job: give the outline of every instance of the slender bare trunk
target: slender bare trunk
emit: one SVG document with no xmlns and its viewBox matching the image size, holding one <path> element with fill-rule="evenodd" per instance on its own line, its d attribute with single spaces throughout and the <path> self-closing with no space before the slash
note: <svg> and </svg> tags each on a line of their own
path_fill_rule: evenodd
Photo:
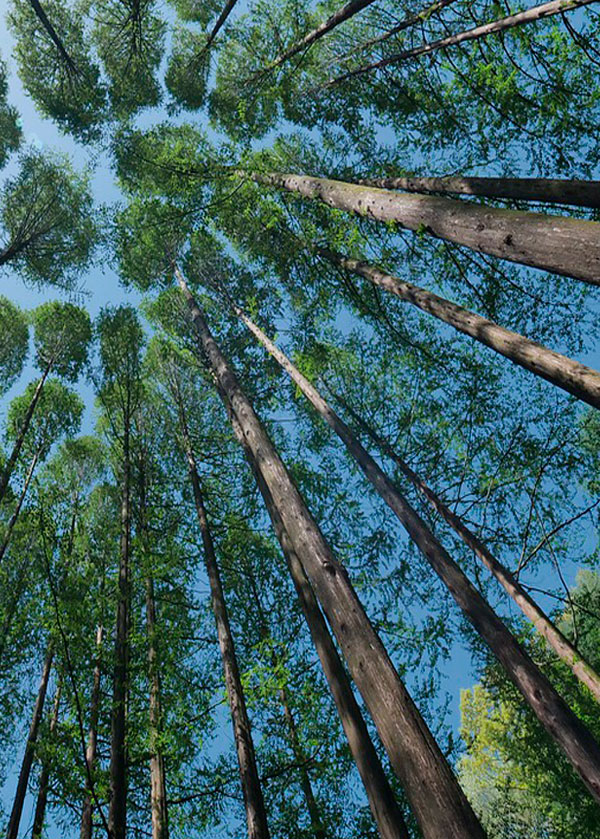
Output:
<svg viewBox="0 0 600 839">
<path fill-rule="evenodd" d="M 46 650 L 41 679 L 34 707 L 33 714 L 20 771 L 9 821 L 6 839 L 17 839 L 26 794 L 40 725 L 43 714 L 44 705 L 54 654 L 54 648 L 51 641 Z"/>
<path fill-rule="evenodd" d="M 50 774 L 50 763 L 46 760 L 43 765 L 40 776 L 36 806 L 32 831 L 32 839 L 41 839 L 45 818 L 48 794 Z M 50 736 L 53 736 L 58 723 L 61 692 L 61 685 L 59 681 L 56 688 L 52 717 L 50 723 Z"/>
<path fill-rule="evenodd" d="M 214 546 L 209 526 L 194 455 L 183 412 L 184 406 L 180 405 L 182 433 L 184 437 L 189 471 L 204 550 L 205 563 L 211 591 L 211 603 L 215 617 L 233 729 L 245 807 L 249 839 L 269 839 L 269 830 L 261 785 L 257 767 L 251 731 L 227 608 Z"/>
<path fill-rule="evenodd" d="M 150 727 L 150 754 L 152 833 L 153 839 L 168 839 L 169 835 L 166 784 L 166 772 L 164 756 L 160 741 L 163 715 L 161 697 L 161 683 L 158 665 L 156 610 L 153 579 L 149 575 L 146 579 L 146 605 L 147 629 L 149 641 L 148 660 L 150 683 L 150 700 L 149 705 Z"/>
<path fill-rule="evenodd" d="M 80 839 L 92 839 L 92 822 L 94 802 L 90 782 L 97 758 L 97 748 L 98 726 L 100 703 L 101 671 L 101 654 L 103 638 L 103 627 L 98 625 L 96 635 L 96 657 L 93 674 L 93 680 L 90 704 L 90 720 L 85 758 L 88 769 L 86 776 L 86 788 L 82 812 L 80 832 Z"/>
<path fill-rule="evenodd" d="M 600 748 L 589 731 L 564 702 L 480 593 L 470 582 L 457 563 L 453 560 L 418 514 L 361 444 L 349 428 L 338 416 L 314 387 L 268 337 L 236 306 L 239 317 L 288 374 L 320 415 L 337 434 L 374 488 L 398 518 L 433 569 L 444 583 L 467 618 L 488 645 L 548 733 L 562 750 L 595 799 L 600 802 Z"/>
<path fill-rule="evenodd" d="M 69 54 L 58 34 L 46 14 L 39 0 L 29 0 L 30 4 L 39 20 L 56 47 L 63 60 L 71 72 L 76 73 L 77 68 L 73 60 Z"/>
<path fill-rule="evenodd" d="M 430 177 L 405 176 L 360 179 L 359 184 L 385 189 L 393 189 L 421 193 L 458 194 L 512 200 L 563 204 L 596 209 L 600 207 L 600 181 L 589 181 L 570 179 L 451 176 Z"/>
<path fill-rule="evenodd" d="M 331 87 L 358 76 L 407 60 L 431 53 L 437 50 L 456 45 L 471 40 L 483 38 L 494 33 L 501 32 L 555 15 L 564 13 L 592 3 L 597 0 L 551 0 L 551 1 L 520 12 L 435 41 L 423 44 L 415 48 L 403 51 L 355 69 L 330 80 L 324 87 Z"/>
<path fill-rule="evenodd" d="M 527 370 L 541 377 L 596 408 L 600 408 L 600 372 L 552 350 L 427 290 L 402 280 L 366 262 L 344 256 L 325 248 L 318 248 L 316 252 L 336 266 L 365 278 L 371 282 L 483 344 Z"/>
<path fill-rule="evenodd" d="M 395 451 L 389 444 L 340 397 L 335 396 L 380 450 L 396 463 L 400 470 L 423 495 L 431 505 L 454 530 L 494 576 L 562 661 L 570 668 L 573 673 L 593 694 L 600 703 L 600 677 L 570 642 L 550 620 L 543 611 L 518 582 L 513 575 L 491 552 L 481 541 L 423 480 Z"/>
<path fill-rule="evenodd" d="M 0 502 L 4 496 L 24 442 L 25 437 L 28 430 L 37 405 L 39 401 L 45 382 L 53 364 L 53 362 L 45 368 L 42 376 L 39 381 L 27 410 L 20 430 L 10 455 L 6 463 L 0 479 Z"/>
<path fill-rule="evenodd" d="M 123 446 L 123 472 L 121 492 L 121 522 L 120 555 L 118 585 L 118 605 L 117 610 L 111 729 L 109 831 L 109 839 L 126 839 L 127 795 L 126 711 L 128 683 L 130 582 L 130 547 L 131 531 L 130 486 L 130 427 L 127 419 L 125 428 Z"/>
<path fill-rule="evenodd" d="M 485 835 L 474 813 L 436 742 L 398 675 L 382 643 L 363 610 L 344 567 L 335 557 L 311 515 L 265 430 L 240 386 L 231 368 L 216 344 L 180 272 L 176 269 L 177 278 L 189 308 L 202 350 L 215 377 L 222 400 L 241 428 L 245 441 L 260 469 L 294 551 L 305 565 L 304 570 L 337 637 L 354 679 L 374 720 L 393 767 L 405 788 L 425 839 L 480 839 Z"/>
<path fill-rule="evenodd" d="M 302 563 L 293 547 L 254 454 L 246 444 L 243 431 L 237 419 L 233 416 L 232 423 L 236 436 L 245 450 L 283 552 L 316 650 L 318 655 L 339 715 L 347 740 L 366 792 L 370 808 L 381 839 L 408 839 L 408 831 L 402 814 L 386 776 L 355 697 L 347 674 L 333 641 Z"/>
<path fill-rule="evenodd" d="M 228 0 L 209 35 L 204 48 L 206 50 L 211 46 L 220 30 L 226 21 L 238 1 L 239 0 Z"/>
<path fill-rule="evenodd" d="M 372 4 L 375 0 L 351 0 L 325 21 L 310 32 L 304 37 L 282 53 L 280 53 L 268 67 L 268 71 L 274 69 L 281 65 L 295 55 L 308 47 L 336 27 Z"/>
<path fill-rule="evenodd" d="M 39 452 L 36 452 L 31 461 L 18 501 L 15 509 L 8 523 L 4 537 L 0 549 L 0 562 L 1 562 L 9 545 L 13 530 L 18 520 L 22 506 L 28 491 L 36 467 L 39 459 Z"/>
</svg>

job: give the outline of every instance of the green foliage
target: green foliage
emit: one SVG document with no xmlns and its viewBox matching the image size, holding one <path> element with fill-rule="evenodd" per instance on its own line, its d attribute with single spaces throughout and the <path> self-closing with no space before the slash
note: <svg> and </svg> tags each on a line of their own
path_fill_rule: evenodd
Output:
<svg viewBox="0 0 600 839">
<path fill-rule="evenodd" d="M 92 334 L 90 318 L 86 311 L 72 304 L 55 301 L 42 304 L 32 314 L 36 365 L 41 369 L 51 368 L 54 375 L 60 376 L 71 382 L 76 382 L 88 359 L 88 352 Z"/>
<path fill-rule="evenodd" d="M 69 288 L 89 263 L 97 240 L 97 227 L 94 219 L 88 178 L 75 173 L 66 159 L 29 151 L 21 156 L 18 174 L 5 182 L 0 197 L 0 217 L 3 225 L 4 243 L 0 256 L 0 264 L 9 263 L 19 271 L 25 280 L 37 285 L 48 284 Z"/>
<path fill-rule="evenodd" d="M 7 102 L 8 82 L 6 75 L 6 65 L 0 59 L 0 167 L 4 166 L 11 152 L 15 151 L 19 146 L 21 141 L 22 133 L 20 125 L 20 121 L 17 110 Z"/>
<path fill-rule="evenodd" d="M 83 412 L 84 404 L 80 397 L 57 379 L 48 378 L 45 384 L 26 436 L 24 450 L 31 454 L 37 453 L 42 459 L 46 457 L 55 443 L 61 438 L 74 435 L 78 430 Z M 36 388 L 38 382 L 31 382 L 22 395 L 14 398 L 9 405 L 7 416 L 7 438 L 12 440 L 18 436 L 22 428 L 24 418 Z"/>
<path fill-rule="evenodd" d="M 26 315 L 6 297 L 0 295 L 0 332 L 2 339 L 0 346 L 0 395 L 4 394 L 12 385 L 21 374 L 28 353 L 29 333 Z"/>
</svg>

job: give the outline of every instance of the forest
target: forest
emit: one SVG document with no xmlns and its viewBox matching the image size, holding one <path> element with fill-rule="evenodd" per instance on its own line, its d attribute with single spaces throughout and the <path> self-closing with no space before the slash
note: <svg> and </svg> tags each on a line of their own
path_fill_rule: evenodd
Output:
<svg viewBox="0 0 600 839">
<path fill-rule="evenodd" d="M 600 7 L 597 0 L 310 0 L 0 0 L 3 28 L 0 89 L 0 834 L 11 839 L 600 839 L 600 350 Z"/>
</svg>

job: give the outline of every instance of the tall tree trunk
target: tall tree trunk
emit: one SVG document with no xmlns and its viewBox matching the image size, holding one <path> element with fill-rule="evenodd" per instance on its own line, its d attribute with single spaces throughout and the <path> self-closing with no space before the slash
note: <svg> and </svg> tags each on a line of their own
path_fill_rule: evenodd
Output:
<svg viewBox="0 0 600 839">
<path fill-rule="evenodd" d="M 203 50 L 208 50 L 214 41 L 218 33 L 227 20 L 230 14 L 238 1 L 239 0 L 228 0 L 209 35 Z"/>
<path fill-rule="evenodd" d="M 169 836 L 165 762 L 160 740 L 163 716 L 161 698 L 161 683 L 158 662 L 156 612 L 154 589 L 154 581 L 149 575 L 146 579 L 146 605 L 147 629 L 149 641 L 148 660 L 150 683 L 150 700 L 149 705 L 150 727 L 150 754 L 152 833 L 153 839 L 168 839 Z"/>
<path fill-rule="evenodd" d="M 131 501 L 130 496 L 130 427 L 128 418 L 124 429 L 123 452 L 123 472 L 121 494 L 121 522 L 120 555 L 118 585 L 118 605 L 117 609 L 112 711 L 111 722 L 110 791 L 109 817 L 108 821 L 109 839 L 126 839 L 127 797 L 126 711 L 128 684 L 130 582 Z"/>
<path fill-rule="evenodd" d="M 527 370 L 541 377 L 596 408 L 600 408 L 600 372 L 552 350 L 429 291 L 385 272 L 375 266 L 363 261 L 347 257 L 325 248 L 318 248 L 316 252 L 335 266 L 368 279 L 373 284 L 380 287 L 474 339 Z"/>
<path fill-rule="evenodd" d="M 351 0 L 330 17 L 285 51 L 279 54 L 267 68 L 269 70 L 277 68 L 295 55 L 308 47 L 336 27 L 372 4 L 375 0 Z"/>
<path fill-rule="evenodd" d="M 370 808 L 381 839 L 408 839 L 408 831 L 402 814 L 386 776 L 355 697 L 349 679 L 326 624 L 313 590 L 304 570 L 303 564 L 295 551 L 254 454 L 247 444 L 243 430 L 237 419 L 232 417 L 234 431 L 246 453 L 287 563 L 300 603 L 306 621 L 337 709 L 348 743 L 366 792 Z"/>
<path fill-rule="evenodd" d="M 34 707 L 32 719 L 20 771 L 9 821 L 6 839 L 17 839 L 26 794 L 40 725 L 43 714 L 45 700 L 54 654 L 54 648 L 51 641 L 46 650 L 41 679 Z"/>
<path fill-rule="evenodd" d="M 32 839 L 41 839 L 45 818 L 49 785 L 50 773 L 50 764 L 47 759 L 43 764 L 40 776 L 36 806 L 32 831 Z M 60 680 L 57 684 L 54 701 L 53 711 L 50 723 L 50 736 L 53 736 L 58 723 L 61 692 Z"/>
<path fill-rule="evenodd" d="M 352 676 L 370 711 L 394 769 L 403 784 L 421 828 L 424 839 L 481 839 L 485 835 L 474 813 L 436 742 L 398 675 L 382 643 L 367 617 L 342 564 L 338 562 L 311 515 L 269 437 L 240 386 L 231 368 L 216 344 L 180 272 L 175 268 L 178 281 L 189 308 L 202 350 L 215 377 L 222 400 L 240 426 L 247 444 L 260 468 L 295 553 L 305 564 L 304 568 L 344 653 Z"/>
<path fill-rule="evenodd" d="M 235 650 L 220 574 L 205 507 L 193 449 L 188 431 L 182 404 L 180 403 L 181 428 L 185 446 L 189 471 L 204 550 L 205 563 L 211 591 L 211 603 L 215 618 L 235 741 L 247 822 L 248 839 L 268 839 L 269 831 L 262 790 L 257 768 L 253 740 Z"/>
<path fill-rule="evenodd" d="M 295 720 L 289 704 L 285 688 L 281 687 L 279 691 L 281 701 L 295 759 L 299 767 L 300 781 L 311 824 L 312 832 L 316 839 L 326 839 L 327 835 L 322 822 L 318 805 L 313 790 L 310 778 L 306 766 L 306 758 L 299 739 Z"/>
<path fill-rule="evenodd" d="M 331 87 L 347 80 L 390 65 L 431 53 L 436 50 L 456 45 L 471 40 L 483 38 L 493 33 L 500 32 L 558 14 L 560 14 L 596 2 L 596 0 L 551 0 L 551 1 L 526 10 L 429 43 L 425 43 L 415 48 L 403 51 L 347 72 L 329 81 L 324 87 Z"/>
<path fill-rule="evenodd" d="M 36 452 L 32 459 L 15 509 L 8 523 L 2 544 L 0 546 L 0 562 L 1 562 L 9 545 L 13 530 L 19 517 L 21 509 L 32 479 L 36 467 L 39 459 L 39 452 Z"/>
<path fill-rule="evenodd" d="M 450 556 L 417 513 L 344 423 L 312 385 L 264 333 L 241 310 L 237 309 L 240 318 L 289 375 L 320 415 L 338 435 L 373 487 L 394 513 L 434 570 L 448 589 L 464 614 L 488 645 L 550 736 L 555 740 L 580 776 L 595 799 L 600 802 L 600 748 L 588 730 L 564 702 L 480 593 L 470 582 L 459 566 Z"/>
<path fill-rule="evenodd" d="M 238 175 L 252 179 L 257 183 L 299 194 L 304 197 L 320 201 L 330 207 L 385 222 L 395 222 L 402 227 L 456 243 L 482 253 L 582 280 L 593 285 L 600 285 L 600 223 L 591 221 L 487 206 L 468 201 L 436 196 L 391 192 L 381 189 L 334 180 L 294 174 L 238 171 Z"/>
<path fill-rule="evenodd" d="M 442 500 L 426 483 L 395 451 L 387 442 L 340 397 L 336 395 L 337 399 L 382 452 L 395 462 L 404 476 L 419 490 L 431 505 L 454 530 L 497 580 L 558 656 L 571 670 L 576 677 L 591 691 L 598 702 L 600 702 L 600 677 L 572 644 L 550 620 L 538 605 L 523 588 L 508 569 L 491 552 L 467 526 Z"/>
<path fill-rule="evenodd" d="M 0 502 L 5 494 L 13 471 L 16 464 L 37 405 L 39 401 L 46 379 L 50 372 L 54 362 L 52 361 L 45 369 L 42 376 L 39 381 L 27 410 L 20 430 L 10 455 L 6 463 L 0 479 Z"/>
<path fill-rule="evenodd" d="M 93 674 L 93 680 L 90 704 L 90 720 L 85 758 L 88 770 L 86 774 L 86 787 L 82 812 L 80 832 L 80 839 L 92 839 L 93 796 L 90 782 L 90 778 L 95 766 L 97 755 L 98 724 L 100 704 L 101 672 L 101 654 L 103 639 L 103 627 L 98 625 L 96 635 L 96 657 Z"/>
<path fill-rule="evenodd" d="M 570 179 L 451 176 L 430 177 L 405 176 L 397 177 L 368 178 L 359 180 L 358 184 L 385 189 L 390 189 L 421 193 L 458 194 L 513 200 L 564 204 L 596 209 L 600 207 L 600 181 L 589 181 Z"/>
<path fill-rule="evenodd" d="M 77 68 L 73 60 L 69 54 L 63 43 L 46 14 L 39 0 L 29 0 L 31 6 L 46 32 L 55 45 L 66 65 L 72 73 L 77 73 Z"/>
</svg>

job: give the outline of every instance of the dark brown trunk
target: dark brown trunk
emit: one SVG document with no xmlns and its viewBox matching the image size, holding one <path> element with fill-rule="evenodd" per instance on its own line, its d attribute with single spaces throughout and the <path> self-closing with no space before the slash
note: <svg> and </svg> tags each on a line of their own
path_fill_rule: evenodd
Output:
<svg viewBox="0 0 600 839">
<path fill-rule="evenodd" d="M 576 677 L 592 692 L 596 699 L 600 703 L 600 677 L 563 634 L 558 629 L 518 582 L 513 575 L 489 550 L 481 541 L 423 480 L 394 450 L 390 445 L 343 400 L 337 396 L 342 405 L 368 435 L 379 449 L 397 464 L 400 470 L 423 495 L 431 505 L 455 531 L 498 581 L 559 657 L 571 670 Z"/>
<path fill-rule="evenodd" d="M 80 832 L 80 839 L 92 839 L 93 813 L 94 801 L 90 781 L 95 766 L 97 754 L 98 720 L 99 719 L 101 676 L 101 653 L 103 637 L 103 626 L 98 626 L 96 636 L 96 659 L 94 667 L 92 690 L 90 705 L 90 720 L 85 758 L 88 769 L 86 776 L 86 788 L 82 812 Z"/>
<path fill-rule="evenodd" d="M 596 2 L 596 0 L 551 0 L 551 1 L 532 8 L 435 41 L 423 44 L 416 48 L 400 52 L 386 58 L 375 61 L 330 80 L 325 87 L 331 87 L 363 74 L 430 53 L 440 49 L 456 45 L 471 40 L 483 38 L 493 33 L 501 32 L 558 14 L 562 14 L 568 11 Z"/>
<path fill-rule="evenodd" d="M 150 719 L 150 764 L 151 786 L 152 832 L 153 839 L 168 839 L 169 835 L 166 784 L 166 773 L 164 756 L 160 742 L 163 716 L 161 698 L 161 683 L 158 663 L 156 609 L 153 578 L 146 577 L 146 603 L 147 629 L 149 641 L 148 658 L 150 685 L 149 715 Z"/>
<path fill-rule="evenodd" d="M 458 194 L 521 201 L 563 204 L 591 208 L 600 208 L 600 181 L 588 181 L 569 179 L 451 176 L 432 177 L 407 176 L 360 179 L 359 184 L 385 189 L 390 189 L 421 193 Z"/>
<path fill-rule="evenodd" d="M 71 73 L 77 73 L 77 68 L 75 64 L 46 14 L 43 8 L 38 0 L 29 0 L 30 4 L 45 30 L 57 48 L 58 51 Z"/>
<path fill-rule="evenodd" d="M 393 767 L 406 791 L 425 839 L 481 839 L 485 834 L 430 731 L 400 679 L 381 641 L 369 621 L 351 584 L 345 568 L 335 558 L 226 360 L 216 344 L 180 272 L 175 270 L 198 335 L 201 348 L 215 377 L 222 400 L 239 424 L 247 445 L 260 469 L 294 551 L 305 565 L 304 569 L 341 646 L 352 676 L 374 720 Z"/>
<path fill-rule="evenodd" d="M 53 365 L 52 361 L 44 371 L 42 376 L 39 381 L 26 413 L 20 430 L 10 455 L 6 463 L 0 479 L 0 501 L 3 499 L 13 471 L 16 464 L 34 413 L 43 389 L 47 377 Z"/>
<path fill-rule="evenodd" d="M 42 717 L 47 690 L 54 654 L 54 649 L 51 642 L 47 648 L 43 668 L 42 675 L 34 707 L 32 719 L 20 771 L 9 821 L 6 839 L 17 839 L 26 794 L 33 760 L 35 747 Z"/>
<path fill-rule="evenodd" d="M 120 555 L 118 585 L 118 605 L 117 609 L 112 711 L 111 720 L 110 796 L 108 827 L 109 831 L 109 839 L 126 839 L 127 795 L 126 711 L 128 684 L 130 580 L 130 548 L 131 526 L 130 491 L 130 427 L 127 419 L 125 428 L 123 446 L 123 473 L 121 493 L 121 522 Z"/>
<path fill-rule="evenodd" d="M 0 563 L 3 559 L 9 544 L 12 533 L 20 514 L 21 509 L 27 493 L 36 467 L 39 459 L 39 452 L 36 452 L 33 457 L 28 470 L 24 484 L 15 509 L 8 523 L 4 537 L 0 549 Z"/>
<path fill-rule="evenodd" d="M 182 433 L 184 437 L 189 471 L 204 550 L 205 563 L 211 591 L 211 603 L 215 618 L 235 741 L 247 822 L 248 839 L 268 839 L 269 831 L 261 785 L 258 773 L 250 725 L 235 650 L 219 569 L 209 526 L 194 455 L 183 412 L 184 406 L 180 405 Z"/>
<path fill-rule="evenodd" d="M 46 760 L 43 765 L 40 776 L 36 806 L 32 831 L 32 839 L 41 839 L 45 818 L 45 814 L 47 803 L 50 774 L 50 763 Z M 61 691 L 60 681 L 57 685 L 54 702 L 53 711 L 50 723 L 50 737 L 54 735 L 58 722 Z"/>
<path fill-rule="evenodd" d="M 252 452 L 246 444 L 244 432 L 234 416 L 232 422 L 234 431 L 248 458 L 283 552 L 316 650 L 318 655 L 339 715 L 348 743 L 366 792 L 370 808 L 381 839 L 408 839 L 408 833 L 403 816 L 388 781 L 356 700 L 347 674 L 328 629 L 313 590 L 303 568 L 303 564 L 294 550 L 269 490 Z"/>
<path fill-rule="evenodd" d="M 401 227 L 459 244 L 475 251 L 581 280 L 594 285 L 600 285 L 600 222 L 481 205 L 474 202 L 437 196 L 395 192 L 333 180 L 294 174 L 274 173 L 237 172 L 242 176 L 251 178 L 257 183 L 288 191 L 319 201 L 331 207 L 383 222 L 395 222 Z"/>
<path fill-rule="evenodd" d="M 217 35 L 229 16 L 238 1 L 239 0 L 229 0 L 226 4 L 209 35 L 204 49 L 206 50 L 211 46 Z"/>
<path fill-rule="evenodd" d="M 237 309 L 240 318 L 289 375 L 320 415 L 336 433 L 360 467 L 369 482 L 398 518 L 416 545 L 445 585 L 464 614 L 488 645 L 549 734 L 565 754 L 595 799 L 600 802 L 600 748 L 588 730 L 568 707 L 493 610 L 440 543 L 425 523 L 353 434 L 312 385 L 277 347 L 241 310 Z"/>
<path fill-rule="evenodd" d="M 600 408 L 600 372 L 552 350 L 427 290 L 402 280 L 366 262 L 346 257 L 328 249 L 319 248 L 317 252 L 331 263 L 345 270 L 363 277 L 380 287 L 474 339 L 527 370 L 541 377 L 596 408 Z"/>
</svg>

